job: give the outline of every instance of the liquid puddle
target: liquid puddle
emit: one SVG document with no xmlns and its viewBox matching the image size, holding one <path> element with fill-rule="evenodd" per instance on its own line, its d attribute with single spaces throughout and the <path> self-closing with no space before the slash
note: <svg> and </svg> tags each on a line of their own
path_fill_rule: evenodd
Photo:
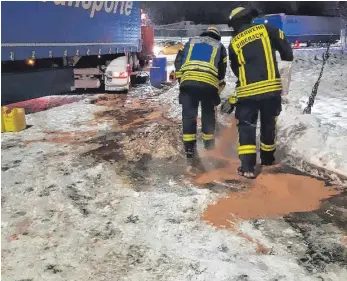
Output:
<svg viewBox="0 0 347 281">
<path fill-rule="evenodd" d="M 237 227 L 240 221 L 264 218 L 273 218 L 280 217 L 295 212 L 309 212 L 320 208 L 321 200 L 329 198 L 340 193 L 336 187 L 326 187 L 325 182 L 317 179 L 306 176 L 282 173 L 276 173 L 274 169 L 264 169 L 262 173 L 254 180 L 250 180 L 244 179 L 238 176 L 236 170 L 239 164 L 235 150 L 236 146 L 236 125 L 224 130 L 221 135 L 220 142 L 214 150 L 206 153 L 202 157 L 213 158 L 227 163 L 223 168 L 213 169 L 204 173 L 195 179 L 196 183 L 201 185 L 226 180 L 235 180 L 247 185 L 245 191 L 232 192 L 225 198 L 220 199 L 214 204 L 209 205 L 202 215 L 202 219 L 219 229 L 228 229 L 251 242 L 256 244 L 257 253 L 267 254 L 271 251 L 247 234 L 241 232 Z M 237 124 L 234 120 L 232 124 Z"/>
<path fill-rule="evenodd" d="M 294 212 L 307 212 L 319 209 L 321 200 L 339 194 L 337 190 L 332 187 L 326 187 L 324 182 L 310 177 L 287 174 L 266 174 L 260 175 L 254 180 L 250 189 L 242 192 L 232 193 L 226 198 L 220 199 L 215 205 L 210 205 L 202 215 L 203 219 L 218 227 L 227 226 L 229 221 L 234 221 L 278 217 Z"/>
</svg>

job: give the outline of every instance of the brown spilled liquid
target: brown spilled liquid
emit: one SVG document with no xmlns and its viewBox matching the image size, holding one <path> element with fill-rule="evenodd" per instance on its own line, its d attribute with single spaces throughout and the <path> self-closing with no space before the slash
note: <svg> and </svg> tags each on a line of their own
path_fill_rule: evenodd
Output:
<svg viewBox="0 0 347 281">
<path fill-rule="evenodd" d="M 254 180 L 250 189 L 243 192 L 232 193 L 226 198 L 220 200 L 215 204 L 209 206 L 203 214 L 203 218 L 218 227 L 225 227 L 229 225 L 229 221 L 233 221 L 254 219 L 283 216 L 292 212 L 308 212 L 318 209 L 320 205 L 320 200 L 328 198 L 339 193 L 333 188 L 329 188 L 325 187 L 325 183 L 319 180 L 308 177 L 289 174 L 267 174 L 265 175 L 260 175 Z"/>
<path fill-rule="evenodd" d="M 198 176 L 195 180 L 196 184 L 202 185 L 210 183 L 215 181 L 228 180 L 238 180 L 243 181 L 244 179 L 237 174 L 237 168 L 240 164 L 238 158 L 236 150 L 237 137 L 238 137 L 237 131 L 236 122 L 235 118 L 231 118 L 230 121 L 233 125 L 230 127 L 222 130 L 219 137 L 219 141 L 214 149 L 210 151 L 205 151 L 201 154 L 202 158 L 213 159 L 225 162 L 227 163 L 221 168 L 211 170 Z"/>
<path fill-rule="evenodd" d="M 302 176 L 291 174 L 272 174 L 270 169 L 262 173 L 254 180 L 240 179 L 236 172 L 239 162 L 236 155 L 235 149 L 230 152 L 230 147 L 236 147 L 236 125 L 224 130 L 220 137 L 220 142 L 214 150 L 204 154 L 203 157 L 212 157 L 215 159 L 226 161 L 227 164 L 222 168 L 209 171 L 201 175 L 195 179 L 196 183 L 201 185 L 214 182 L 226 180 L 234 180 L 241 181 L 247 185 L 246 191 L 234 192 L 230 193 L 228 197 L 218 200 L 215 204 L 209 205 L 202 215 L 202 219 L 214 226 L 223 229 L 229 229 L 235 232 L 240 236 L 256 244 L 257 252 L 264 254 L 270 252 L 260 242 L 237 229 L 238 221 L 263 218 L 273 218 L 282 216 L 294 212 L 308 212 L 318 209 L 322 200 L 338 194 L 338 190 L 332 187 L 326 187 L 324 182 L 307 176 Z"/>
<path fill-rule="evenodd" d="M 88 138 L 97 135 L 98 132 L 94 130 L 90 130 L 92 131 L 87 131 L 65 132 L 45 131 L 46 137 L 43 139 L 38 139 L 26 141 L 24 142 L 27 146 L 28 145 L 32 143 L 42 142 L 49 143 L 70 144 L 79 142 L 84 141 Z"/>
</svg>

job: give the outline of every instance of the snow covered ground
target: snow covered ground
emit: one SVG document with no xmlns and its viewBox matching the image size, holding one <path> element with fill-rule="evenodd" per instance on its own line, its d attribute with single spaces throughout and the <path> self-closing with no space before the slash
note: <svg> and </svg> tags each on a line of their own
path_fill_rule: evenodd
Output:
<svg viewBox="0 0 347 281">
<path fill-rule="evenodd" d="M 279 117 L 278 146 L 292 157 L 291 162 L 299 168 L 303 166 L 302 160 L 318 167 L 323 168 L 342 175 L 347 176 L 347 79 L 343 78 L 347 76 L 347 56 L 335 51 L 328 61 L 323 74 L 311 115 L 302 115 L 303 110 L 306 106 L 313 87 L 318 77 L 322 63 L 321 54 L 325 49 L 318 50 L 296 51 L 292 71 L 289 96 L 284 97 L 283 111 Z M 177 98 L 178 92 L 178 85 L 159 96 L 161 101 L 171 104 L 170 117 L 180 117 L 181 111 Z M 236 79 L 228 68 L 226 81 L 227 85 L 221 95 L 224 99 L 233 92 Z M 168 72 L 174 69 L 173 62 L 175 56 L 168 56 Z"/>
<path fill-rule="evenodd" d="M 227 230 L 218 230 L 208 225 L 199 218 L 207 205 L 222 195 L 207 189 L 201 189 L 189 183 L 184 184 L 172 175 L 154 180 L 150 186 L 132 183 L 117 167 L 117 162 L 100 161 L 85 153 L 99 146 L 92 138 L 101 136 L 103 141 L 109 139 L 109 146 L 114 146 L 112 130 L 108 123 L 87 123 L 94 120 L 93 114 L 106 108 L 95 105 L 78 102 L 28 116 L 28 122 L 32 127 L 18 134 L 2 134 L 2 280 L 94 280 L 244 280 L 325 280 L 338 281 L 347 276 L 347 271 L 332 260 L 321 265 L 315 261 L 300 262 L 298 252 L 304 257 L 311 239 L 309 235 L 304 236 L 283 219 L 246 221 L 239 226 L 243 233 L 256 238 L 264 247 L 272 249 L 270 256 L 257 253 L 257 245 Z M 341 234 L 329 226 L 322 226 L 320 236 L 325 249 L 334 257 L 341 252 L 339 241 Z M 58 135 L 73 131 L 76 143 L 67 138 L 65 142 L 59 140 L 44 142 L 55 136 L 53 130 Z M 143 96 L 146 89 L 142 88 L 139 92 L 132 94 Z M 160 147 L 162 142 L 156 142 L 155 147 Z M 311 245 L 313 253 L 319 251 Z M 310 272 L 311 267 L 318 271 L 314 273 Z M 170 165 L 170 160 L 165 160 L 166 165 Z M 147 176 L 151 178 L 152 171 Z"/>
<path fill-rule="evenodd" d="M 33 127 L 16 134 L 2 134 L 2 277 L 3 281 L 72 280 L 133 280 L 211 280 L 262 281 L 266 280 L 341 281 L 347 278 L 346 226 L 342 224 L 340 228 L 331 222 L 335 220 L 335 210 L 327 202 L 325 209 L 307 214 L 293 214 L 292 219 L 285 218 L 253 220 L 241 222 L 240 228 L 244 234 L 254 238 L 271 251 L 266 255 L 257 253 L 257 245 L 231 231 L 216 229 L 202 221 L 200 217 L 207 205 L 226 194 L 207 189 L 202 189 L 174 174 L 181 161 L 172 147 L 179 136 L 159 131 L 155 139 L 149 141 L 145 151 L 166 149 L 171 153 L 161 159 L 169 173 L 158 177 L 158 168 L 150 161 L 139 167 L 113 159 L 106 161 L 93 156 L 95 150 L 108 148 L 110 154 L 115 155 L 121 144 L 124 154 L 139 150 L 136 140 L 156 131 L 159 121 L 133 132 L 118 133 L 122 118 L 116 125 L 109 121 L 119 120 L 117 116 L 96 120 L 95 114 L 100 111 L 112 111 L 112 109 L 82 101 L 27 116 L 27 123 Z M 339 57 L 326 67 L 312 115 L 304 117 L 301 113 L 320 69 L 320 63 L 305 57 L 301 59 L 294 63 L 291 87 L 279 124 L 279 144 L 295 155 L 313 163 L 346 174 L 346 99 L 343 93 L 346 88 L 346 69 L 345 58 Z M 174 119 L 181 115 L 178 99 L 178 86 L 158 90 L 146 85 L 133 90 L 125 99 L 121 109 L 141 104 L 135 113 L 147 109 L 151 103 L 158 104 L 163 109 L 169 106 L 165 116 Z M 224 96 L 232 92 L 235 79 L 229 71 Z M 179 129 L 175 123 L 169 123 L 168 128 Z M 145 180 L 138 174 L 142 169 L 145 174 Z"/>
<path fill-rule="evenodd" d="M 318 78 L 322 63 L 321 52 L 313 51 L 296 51 L 292 70 L 289 94 L 284 97 L 283 110 L 279 118 L 278 127 L 278 146 L 280 150 L 284 150 L 288 157 L 292 158 L 289 162 L 299 168 L 304 168 L 303 161 L 313 165 L 342 175 L 347 176 L 347 79 L 343 78 L 347 76 L 347 55 L 336 53 L 330 57 L 324 71 L 318 91 L 316 99 L 310 115 L 302 115 L 303 110 L 306 106 L 313 87 Z M 228 71 L 226 80 L 227 86 L 221 96 L 225 98 L 232 93 L 234 89 L 235 77 Z M 280 62 L 280 66 L 283 67 L 287 64 Z"/>
<path fill-rule="evenodd" d="M 278 140 L 280 145 L 286 149 L 287 153 L 296 157 L 301 158 L 312 164 L 329 170 L 347 176 L 347 78 L 347 55 L 336 54 L 330 57 L 324 70 L 323 76 L 320 83 L 316 99 L 310 115 L 302 115 L 303 110 L 306 106 L 313 87 L 318 77 L 322 64 L 322 60 L 319 55 L 315 61 L 315 56 L 310 54 L 297 52 L 295 55 L 295 62 L 293 63 L 292 76 L 289 95 L 285 97 L 286 101 L 283 107 L 283 111 L 279 119 L 279 135 Z"/>
</svg>

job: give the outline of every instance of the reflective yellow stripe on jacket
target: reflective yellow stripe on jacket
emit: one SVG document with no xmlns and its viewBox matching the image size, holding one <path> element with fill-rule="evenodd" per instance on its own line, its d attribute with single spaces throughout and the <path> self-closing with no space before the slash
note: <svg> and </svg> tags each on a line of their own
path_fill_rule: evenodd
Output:
<svg viewBox="0 0 347 281">
<path fill-rule="evenodd" d="M 191 62 L 186 63 L 181 67 L 180 71 L 195 70 L 199 71 L 199 70 L 203 71 L 210 72 L 217 76 L 218 74 L 217 69 L 214 67 L 213 67 L 210 65 L 203 62 L 195 61 L 196 62 L 189 61 Z"/>
<path fill-rule="evenodd" d="M 217 88 L 218 90 L 219 85 L 219 81 L 217 77 L 212 74 L 206 72 L 198 71 L 185 71 L 183 74 L 181 81 L 181 83 L 185 81 L 195 81 L 204 82 L 213 86 Z"/>
<path fill-rule="evenodd" d="M 284 39 L 284 32 L 283 31 L 279 29 L 279 35 L 280 39 L 284 40 L 282 39 Z"/>
<path fill-rule="evenodd" d="M 239 77 L 240 86 L 236 87 L 237 98 L 241 98 L 248 97 L 282 90 L 281 78 L 276 78 L 275 64 L 271 45 L 269 36 L 265 26 L 263 25 L 258 25 L 250 28 L 242 32 L 235 37 L 231 40 L 231 44 L 237 56 L 239 65 Z M 262 44 L 264 52 L 266 64 L 267 76 L 267 80 L 265 80 L 253 83 L 247 83 L 247 74 L 245 71 L 245 67 L 246 63 L 243 52 L 243 47 L 248 44 L 257 40 L 259 40 Z M 283 37 L 283 33 L 284 32 L 280 33 L 280 37 Z"/>
<path fill-rule="evenodd" d="M 239 98 L 247 97 L 256 95 L 266 93 L 277 91 L 281 91 L 282 89 L 281 79 L 279 78 L 274 78 L 276 79 L 262 81 L 254 83 L 252 83 L 242 87 L 241 86 L 236 88 L 237 96 Z"/>
<path fill-rule="evenodd" d="M 213 47 L 212 53 L 209 61 L 191 60 L 192 52 L 195 44 L 191 43 L 189 47 L 188 53 L 185 62 L 180 69 L 182 73 L 181 84 L 185 81 L 192 81 L 203 82 L 211 85 L 219 89 L 218 70 L 216 66 L 215 67 L 215 62 L 216 56 L 218 52 L 218 47 Z"/>
<path fill-rule="evenodd" d="M 174 73 L 176 74 L 175 75 L 176 79 L 178 79 L 182 78 L 182 71 L 178 71 Z"/>
</svg>

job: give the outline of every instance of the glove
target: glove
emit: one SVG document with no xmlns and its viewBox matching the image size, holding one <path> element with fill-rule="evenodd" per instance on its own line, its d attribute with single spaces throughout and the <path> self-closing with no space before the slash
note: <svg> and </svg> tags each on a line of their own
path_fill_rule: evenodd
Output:
<svg viewBox="0 0 347 281">
<path fill-rule="evenodd" d="M 221 107 L 221 112 L 226 114 L 230 114 L 234 111 L 235 105 L 237 101 L 237 98 L 235 93 L 233 93 L 228 99 L 224 101 Z"/>
<path fill-rule="evenodd" d="M 183 73 L 180 71 L 176 71 L 175 74 L 175 78 L 178 82 L 180 84 Z"/>
<path fill-rule="evenodd" d="M 235 105 L 234 104 L 230 104 L 229 100 L 225 100 L 221 106 L 221 112 L 225 114 L 231 114 L 233 111 L 235 107 Z"/>
<path fill-rule="evenodd" d="M 224 88 L 226 86 L 226 82 L 223 80 L 219 82 L 219 88 Z"/>
<path fill-rule="evenodd" d="M 226 82 L 225 81 L 221 81 L 219 84 L 219 88 L 218 93 L 219 94 L 222 92 L 226 85 Z"/>
<path fill-rule="evenodd" d="M 170 81 L 175 81 L 176 79 L 176 75 L 175 71 L 171 71 L 170 75 L 169 76 Z"/>
</svg>

